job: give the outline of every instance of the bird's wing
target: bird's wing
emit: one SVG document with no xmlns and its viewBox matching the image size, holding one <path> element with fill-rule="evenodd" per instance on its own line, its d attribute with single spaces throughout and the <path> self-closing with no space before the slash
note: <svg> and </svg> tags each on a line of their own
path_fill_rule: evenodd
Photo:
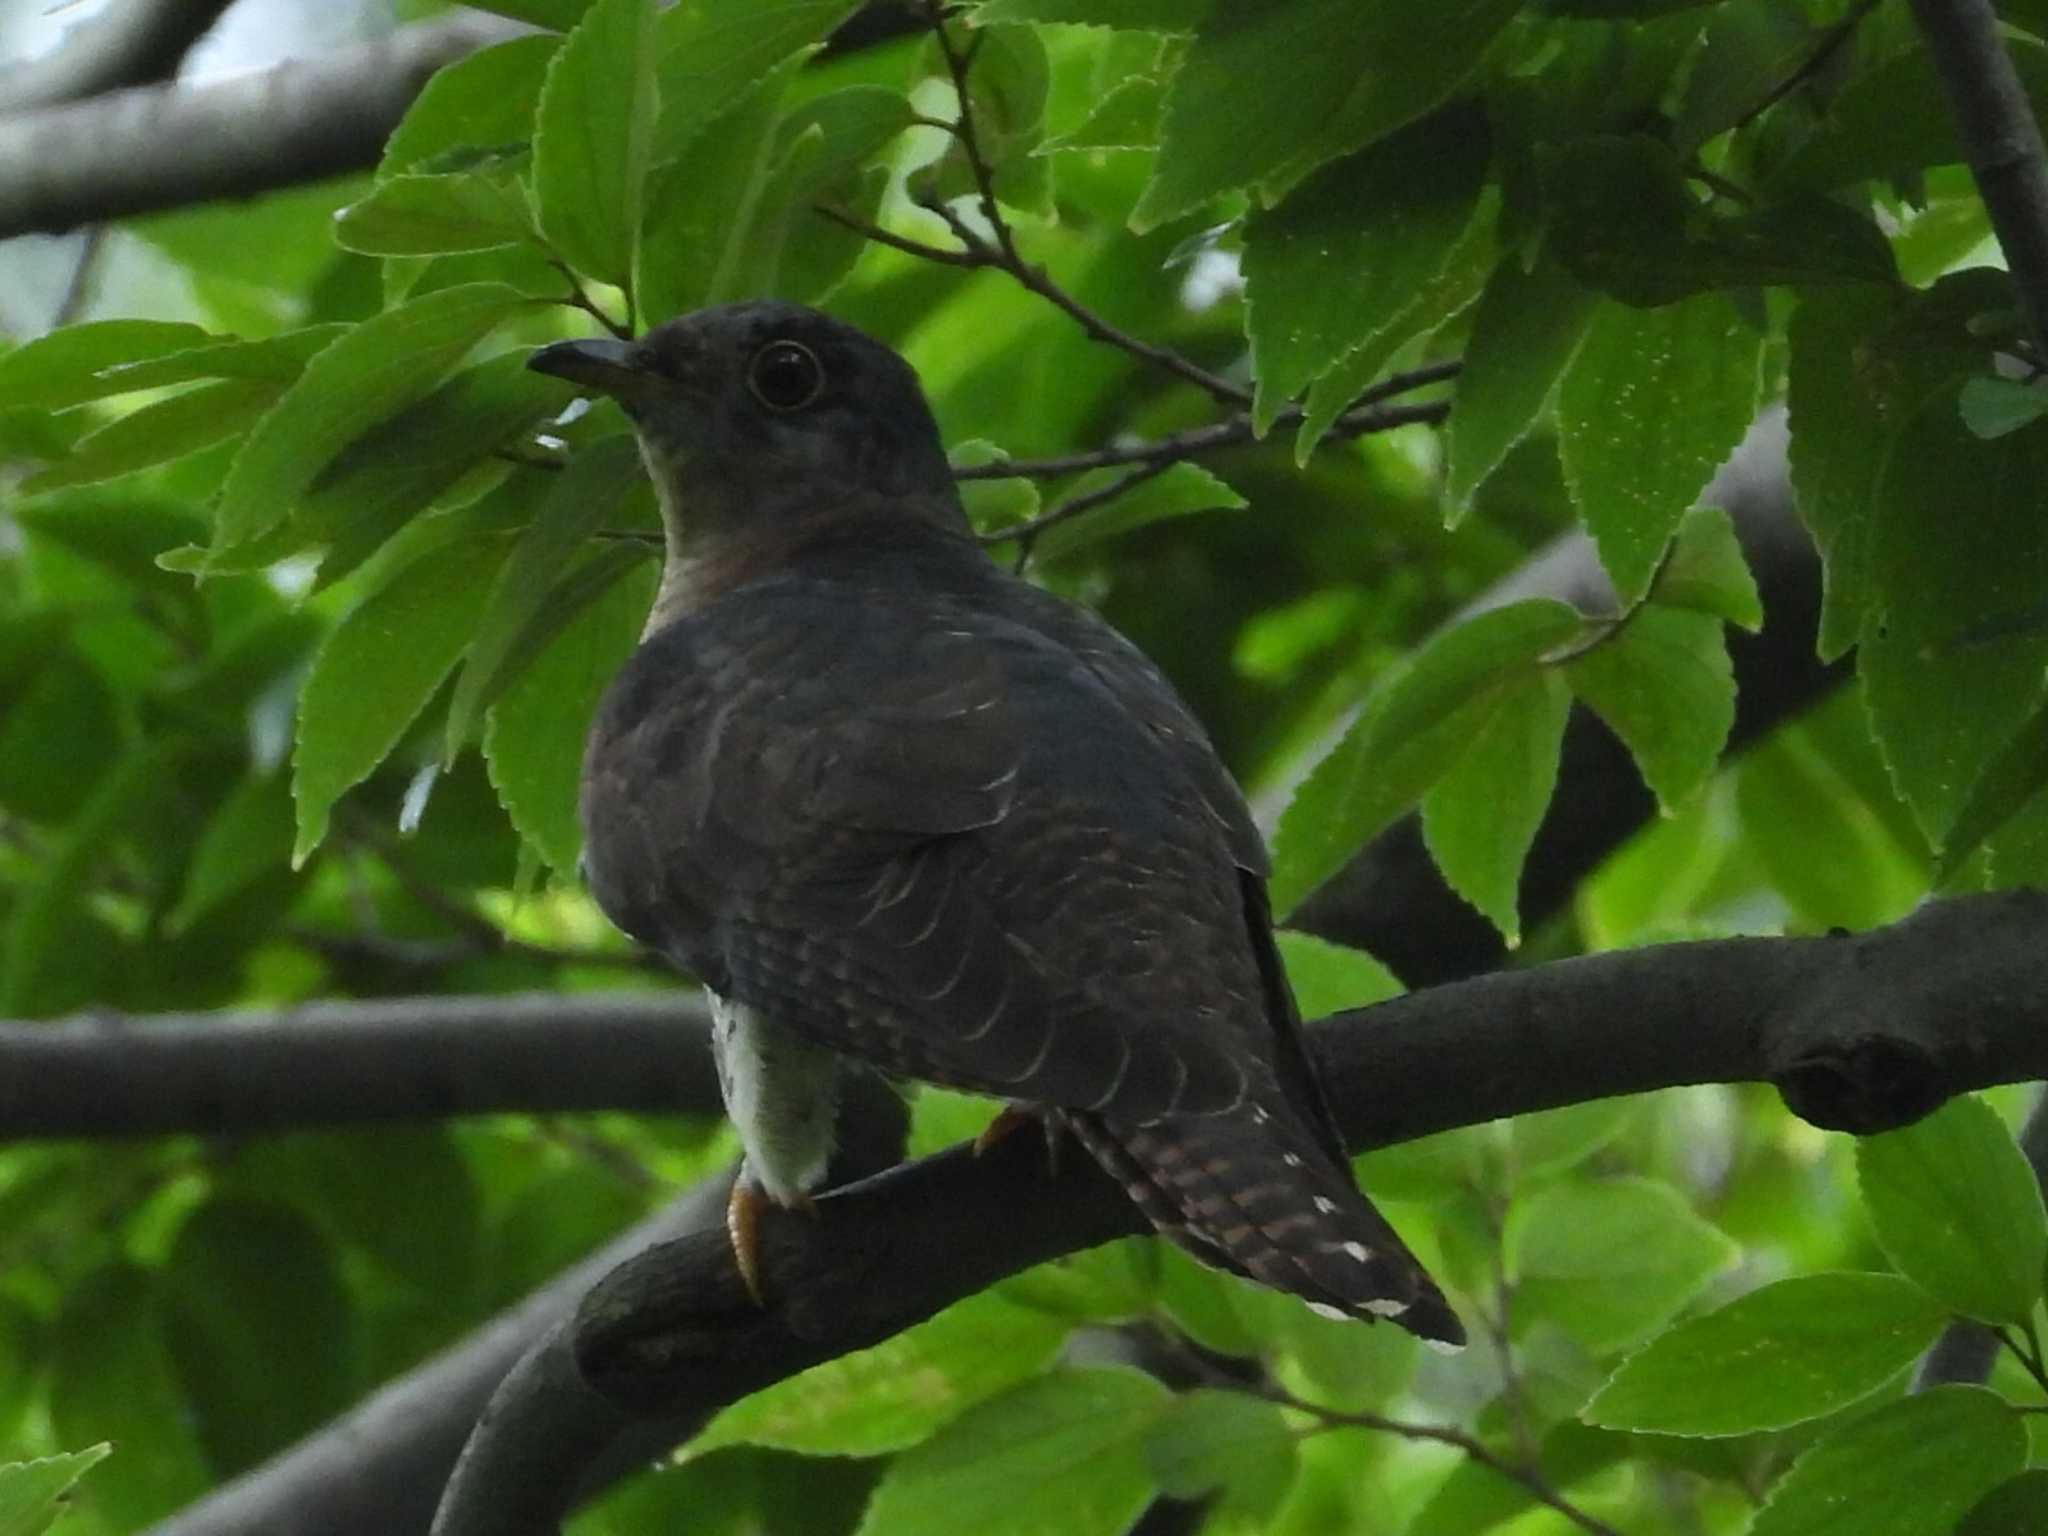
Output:
<svg viewBox="0 0 2048 1536">
<path fill-rule="evenodd" d="M 653 638 L 632 661 L 603 708 L 587 764 L 585 815 L 592 886 L 615 921 L 688 964 L 714 986 L 833 1046 L 908 1074 L 1065 1107 L 1110 1109 L 1126 1119 L 1228 1108 L 1270 1073 L 1270 1050 L 1232 1014 L 1237 1002 L 1262 1011 L 1257 970 L 1244 936 L 1236 864 L 1199 790 L 1083 660 L 1030 626 L 983 611 L 786 579 L 733 595 Z"/>
</svg>

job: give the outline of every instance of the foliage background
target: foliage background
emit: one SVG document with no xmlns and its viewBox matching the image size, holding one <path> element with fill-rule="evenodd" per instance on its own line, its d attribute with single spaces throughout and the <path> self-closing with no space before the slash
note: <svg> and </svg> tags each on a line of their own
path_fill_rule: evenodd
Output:
<svg viewBox="0 0 2048 1536">
<path fill-rule="evenodd" d="M 961 142 L 954 63 L 925 30 L 817 53 L 850 4 L 531 0 L 492 7 L 543 29 L 463 57 L 422 92 L 374 169 L 262 198 L 131 218 L 90 237 L 57 328 L 0 353 L 0 1015 L 288 1008 L 308 1001 L 664 987 L 576 888 L 573 782 L 584 722 L 650 600 L 652 514 L 618 415 L 520 367 L 530 344 L 760 292 L 818 301 L 900 347 L 920 370 L 995 555 L 1100 608 L 1172 674 L 1276 830 L 1276 906 L 1287 910 L 1411 812 L 1448 883 L 1530 960 L 1671 938 L 1873 927 L 1943 892 L 2036 883 L 2045 847 L 2043 434 L 2023 294 L 2001 270 L 1931 62 L 1906 6 L 1779 0 L 1704 3 L 985 0 L 953 20 L 976 142 Z M 2026 1100 L 2007 1089 L 1861 1146 L 1793 1119 L 1769 1088 L 1712 1085 L 1522 1117 L 1371 1154 L 1360 1171 L 1477 1325 L 1465 1358 L 1438 1362 L 1392 1330 L 1332 1325 L 1133 1240 L 1016 1277 L 899 1339 L 736 1405 L 655 1473 L 577 1516 L 576 1532 L 1091 1529 L 1663 1532 L 1820 1531 L 1849 1498 L 1864 1531 L 1986 1533 L 2040 1528 L 2042 1202 L 2010 1135 Z M 295 1442 L 732 1157 L 715 1118 L 496 1115 L 405 1126 L 21 1143 L 0 1152 L 0 1444 L 26 1458 L 115 1442 L 58 1522 L 74 1534 L 141 1530 Z M 1828 572 L 1817 646 L 1856 678 L 1726 761 L 1737 706 L 1723 630 L 1764 618 L 1726 517 L 1690 508 L 1761 406 L 1790 397 L 1791 480 Z M 1516 899 L 1575 698 L 1622 740 L 1662 811 L 1526 929 Z M 1372 1001 L 1399 986 L 1368 954 L 1297 935 L 1287 955 L 1310 1016 Z M 1467 607 L 1582 525 L 1613 583 L 1605 595 Z M 1953 1316 L 2007 1329 L 1989 1385 L 1908 1393 L 1908 1367 Z M 2005 42 L 2025 84 L 2048 91 L 2048 10 L 2013 0 Z M 987 1107 L 927 1093 L 913 1107 L 914 1151 L 971 1135 Z M 0 1488 L 61 1483 L 84 1466 L 45 1462 Z M 1219 426 L 1199 466 L 1170 439 Z"/>
</svg>

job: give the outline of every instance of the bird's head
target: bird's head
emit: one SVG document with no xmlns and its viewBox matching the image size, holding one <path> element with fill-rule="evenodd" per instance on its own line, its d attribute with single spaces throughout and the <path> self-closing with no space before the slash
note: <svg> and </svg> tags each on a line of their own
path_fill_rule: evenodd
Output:
<svg viewBox="0 0 2048 1536">
<path fill-rule="evenodd" d="M 781 529 L 831 520 L 840 510 L 885 507 L 948 529 L 965 530 L 964 518 L 934 420 L 913 370 L 890 348 L 815 310 L 788 303 L 757 301 L 711 307 L 664 323 L 636 340 L 571 340 L 541 347 L 528 365 L 615 398 L 633 423 L 675 548 L 696 548 L 726 537 L 773 539 Z"/>
</svg>

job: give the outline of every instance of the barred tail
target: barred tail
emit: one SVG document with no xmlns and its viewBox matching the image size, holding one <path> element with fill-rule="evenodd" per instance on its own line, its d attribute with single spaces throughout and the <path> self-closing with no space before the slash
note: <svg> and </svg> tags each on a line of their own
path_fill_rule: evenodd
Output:
<svg viewBox="0 0 2048 1536">
<path fill-rule="evenodd" d="M 1325 1315 L 1389 1319 L 1421 1337 L 1453 1348 L 1465 1342 L 1462 1326 L 1435 1284 L 1379 1213 L 1291 1113 L 1248 1102 L 1227 1114 L 1167 1117 L 1144 1124 L 1121 1123 L 1093 1115 L 1069 1113 L 1077 1135 L 1161 1231 L 1199 1260 L 1302 1298 Z"/>
</svg>

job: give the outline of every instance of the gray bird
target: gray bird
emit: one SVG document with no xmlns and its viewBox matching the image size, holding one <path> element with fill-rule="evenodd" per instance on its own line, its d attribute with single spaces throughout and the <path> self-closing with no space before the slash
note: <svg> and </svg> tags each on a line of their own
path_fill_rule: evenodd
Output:
<svg viewBox="0 0 2048 1536">
<path fill-rule="evenodd" d="M 1092 614 L 998 569 L 975 544 L 917 376 L 895 352 L 820 312 L 755 301 L 712 308 L 663 324 L 636 341 L 571 341 L 540 348 L 530 365 L 614 397 L 634 424 L 666 525 L 667 562 L 643 643 L 608 689 L 587 745 L 581 802 L 590 888 L 614 923 L 699 978 L 712 994 L 720 1083 L 746 1153 L 730 1222 L 737 1256 L 756 1294 L 752 1232 L 759 1199 L 802 1207 L 832 1152 L 836 1082 L 849 1056 L 892 1073 L 998 1096 L 1071 1131 L 1161 1231 L 1201 1261 L 1298 1296 L 1329 1315 L 1384 1317 L 1447 1345 L 1463 1341 L 1459 1321 L 1412 1255 L 1353 1183 L 1276 953 L 1263 885 L 1267 859 L 1240 792 L 1165 679 L 1142 654 Z"/>
</svg>

